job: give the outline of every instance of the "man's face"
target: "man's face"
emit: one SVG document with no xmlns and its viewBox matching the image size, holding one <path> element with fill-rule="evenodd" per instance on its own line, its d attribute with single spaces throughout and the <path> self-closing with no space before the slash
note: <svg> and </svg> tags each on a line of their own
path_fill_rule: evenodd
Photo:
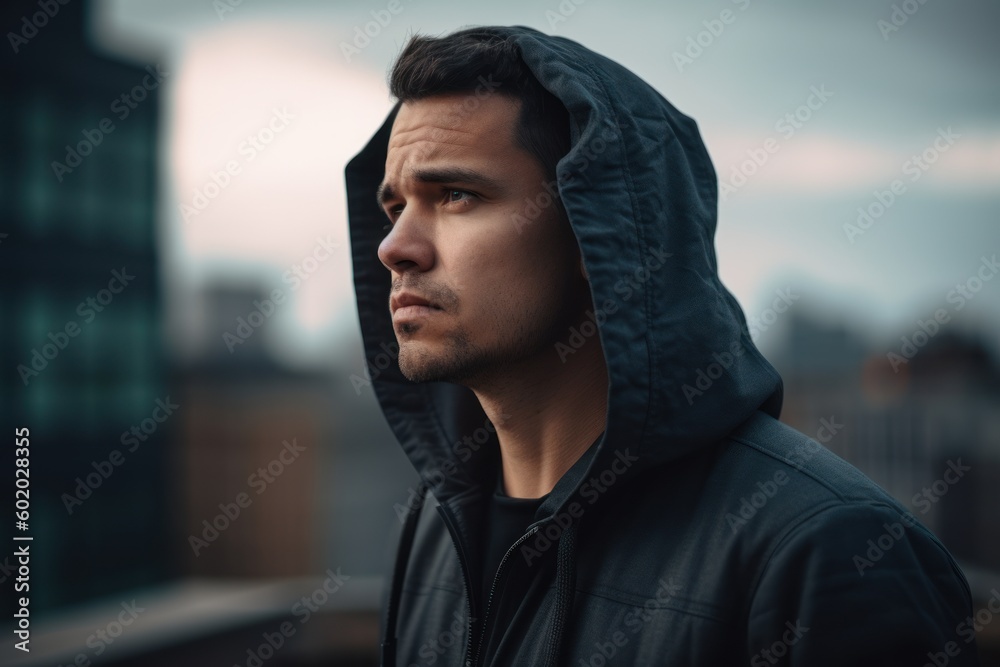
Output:
<svg viewBox="0 0 1000 667">
<path fill-rule="evenodd" d="M 578 246 L 571 229 L 544 188 L 544 170 L 535 157 L 515 144 L 515 129 L 521 101 L 497 94 L 479 98 L 459 94 L 437 96 L 401 105 L 390 135 L 381 198 L 393 228 L 379 246 L 378 257 L 392 273 L 390 308 L 399 348 L 399 366 L 406 377 L 414 381 L 447 380 L 469 385 L 555 352 L 554 343 L 565 338 L 573 317 L 582 312 L 590 300 L 588 285 L 580 270 Z M 462 104 L 474 98 L 479 104 L 469 112 Z M 431 307 L 405 304 L 422 300 Z"/>
</svg>

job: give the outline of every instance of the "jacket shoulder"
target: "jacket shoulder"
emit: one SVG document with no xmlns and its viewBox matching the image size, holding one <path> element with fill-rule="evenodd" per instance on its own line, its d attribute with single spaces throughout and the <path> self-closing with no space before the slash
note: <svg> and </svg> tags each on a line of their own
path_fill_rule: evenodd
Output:
<svg viewBox="0 0 1000 667">
<path fill-rule="evenodd" d="M 792 666 L 919 664 L 946 650 L 954 665 L 978 665 L 973 629 L 966 619 L 972 612 L 972 599 L 967 581 L 949 551 L 913 514 L 865 475 L 814 440 L 772 419 L 770 423 L 751 424 L 731 437 L 731 454 L 757 472 L 773 471 L 788 478 L 781 502 L 771 502 L 760 520 L 759 558 L 747 588 L 746 622 L 748 654 L 772 647 L 779 638 Z M 878 640 L 873 638 L 872 627 L 878 627 Z"/>
<path fill-rule="evenodd" d="M 891 507 L 902 513 L 907 511 L 899 502 L 857 468 L 825 447 L 844 426 L 833 417 L 821 420 L 813 438 L 763 413 L 758 413 L 729 435 L 721 450 L 717 465 L 722 468 L 735 464 L 751 476 L 776 478 L 788 487 L 790 499 L 803 501 L 796 506 L 803 508 L 828 504 L 874 503 Z"/>
<path fill-rule="evenodd" d="M 839 426 L 833 419 L 827 420 L 814 439 L 766 415 L 760 414 L 731 434 L 718 453 L 711 475 L 716 487 L 725 489 L 718 500 L 717 511 L 725 513 L 726 523 L 734 536 L 756 553 L 758 563 L 772 565 L 775 558 L 795 544 L 808 544 L 827 554 L 837 553 L 848 570 L 861 578 L 875 559 L 865 556 L 869 551 L 877 556 L 889 544 L 909 543 L 937 562 L 939 569 L 960 580 L 967 591 L 968 587 L 954 559 L 937 537 L 906 507 L 858 469 L 829 450 L 819 440 L 828 439 Z"/>
</svg>

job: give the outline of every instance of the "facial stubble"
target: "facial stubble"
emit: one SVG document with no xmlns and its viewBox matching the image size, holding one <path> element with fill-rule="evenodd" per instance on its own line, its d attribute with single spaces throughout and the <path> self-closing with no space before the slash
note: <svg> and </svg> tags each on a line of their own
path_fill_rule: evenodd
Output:
<svg viewBox="0 0 1000 667">
<path fill-rule="evenodd" d="M 474 342 L 468 329 L 461 324 L 444 334 L 444 350 L 430 351 L 416 339 L 425 325 L 421 323 L 404 323 L 398 326 L 397 340 L 399 344 L 399 367 L 405 377 L 414 382 L 445 381 L 472 387 L 483 383 L 517 362 L 548 351 L 554 353 L 556 343 L 583 311 L 583 306 L 569 298 L 555 301 L 562 307 L 550 307 L 542 305 L 533 312 L 523 314 L 513 323 L 503 317 L 497 317 L 491 328 L 504 333 L 488 349 Z"/>
</svg>

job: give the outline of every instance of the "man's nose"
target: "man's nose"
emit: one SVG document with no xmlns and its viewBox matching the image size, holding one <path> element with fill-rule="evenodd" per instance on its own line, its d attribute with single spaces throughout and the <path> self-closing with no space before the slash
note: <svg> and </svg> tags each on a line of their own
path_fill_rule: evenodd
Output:
<svg viewBox="0 0 1000 667">
<path fill-rule="evenodd" d="M 399 273 L 407 271 L 426 271 L 430 269 L 434 260 L 433 245 L 426 231 L 421 225 L 414 210 L 410 209 L 402 212 L 378 247 L 378 256 L 383 265 L 391 271 Z"/>
</svg>

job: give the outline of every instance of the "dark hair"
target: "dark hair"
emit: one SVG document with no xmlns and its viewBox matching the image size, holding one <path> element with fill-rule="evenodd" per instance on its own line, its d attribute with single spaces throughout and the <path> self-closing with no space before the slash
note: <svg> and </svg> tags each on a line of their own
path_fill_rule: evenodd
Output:
<svg viewBox="0 0 1000 667">
<path fill-rule="evenodd" d="M 402 102 L 416 101 L 430 96 L 453 93 L 470 93 L 484 89 L 521 100 L 521 106 L 515 133 L 516 142 L 539 161 L 548 180 L 554 180 L 557 162 L 568 152 L 570 140 L 568 113 L 560 101 L 542 86 L 525 64 L 513 37 L 490 28 L 477 27 L 460 30 L 440 38 L 416 35 L 411 38 L 394 63 L 389 78 L 390 93 Z"/>
</svg>

